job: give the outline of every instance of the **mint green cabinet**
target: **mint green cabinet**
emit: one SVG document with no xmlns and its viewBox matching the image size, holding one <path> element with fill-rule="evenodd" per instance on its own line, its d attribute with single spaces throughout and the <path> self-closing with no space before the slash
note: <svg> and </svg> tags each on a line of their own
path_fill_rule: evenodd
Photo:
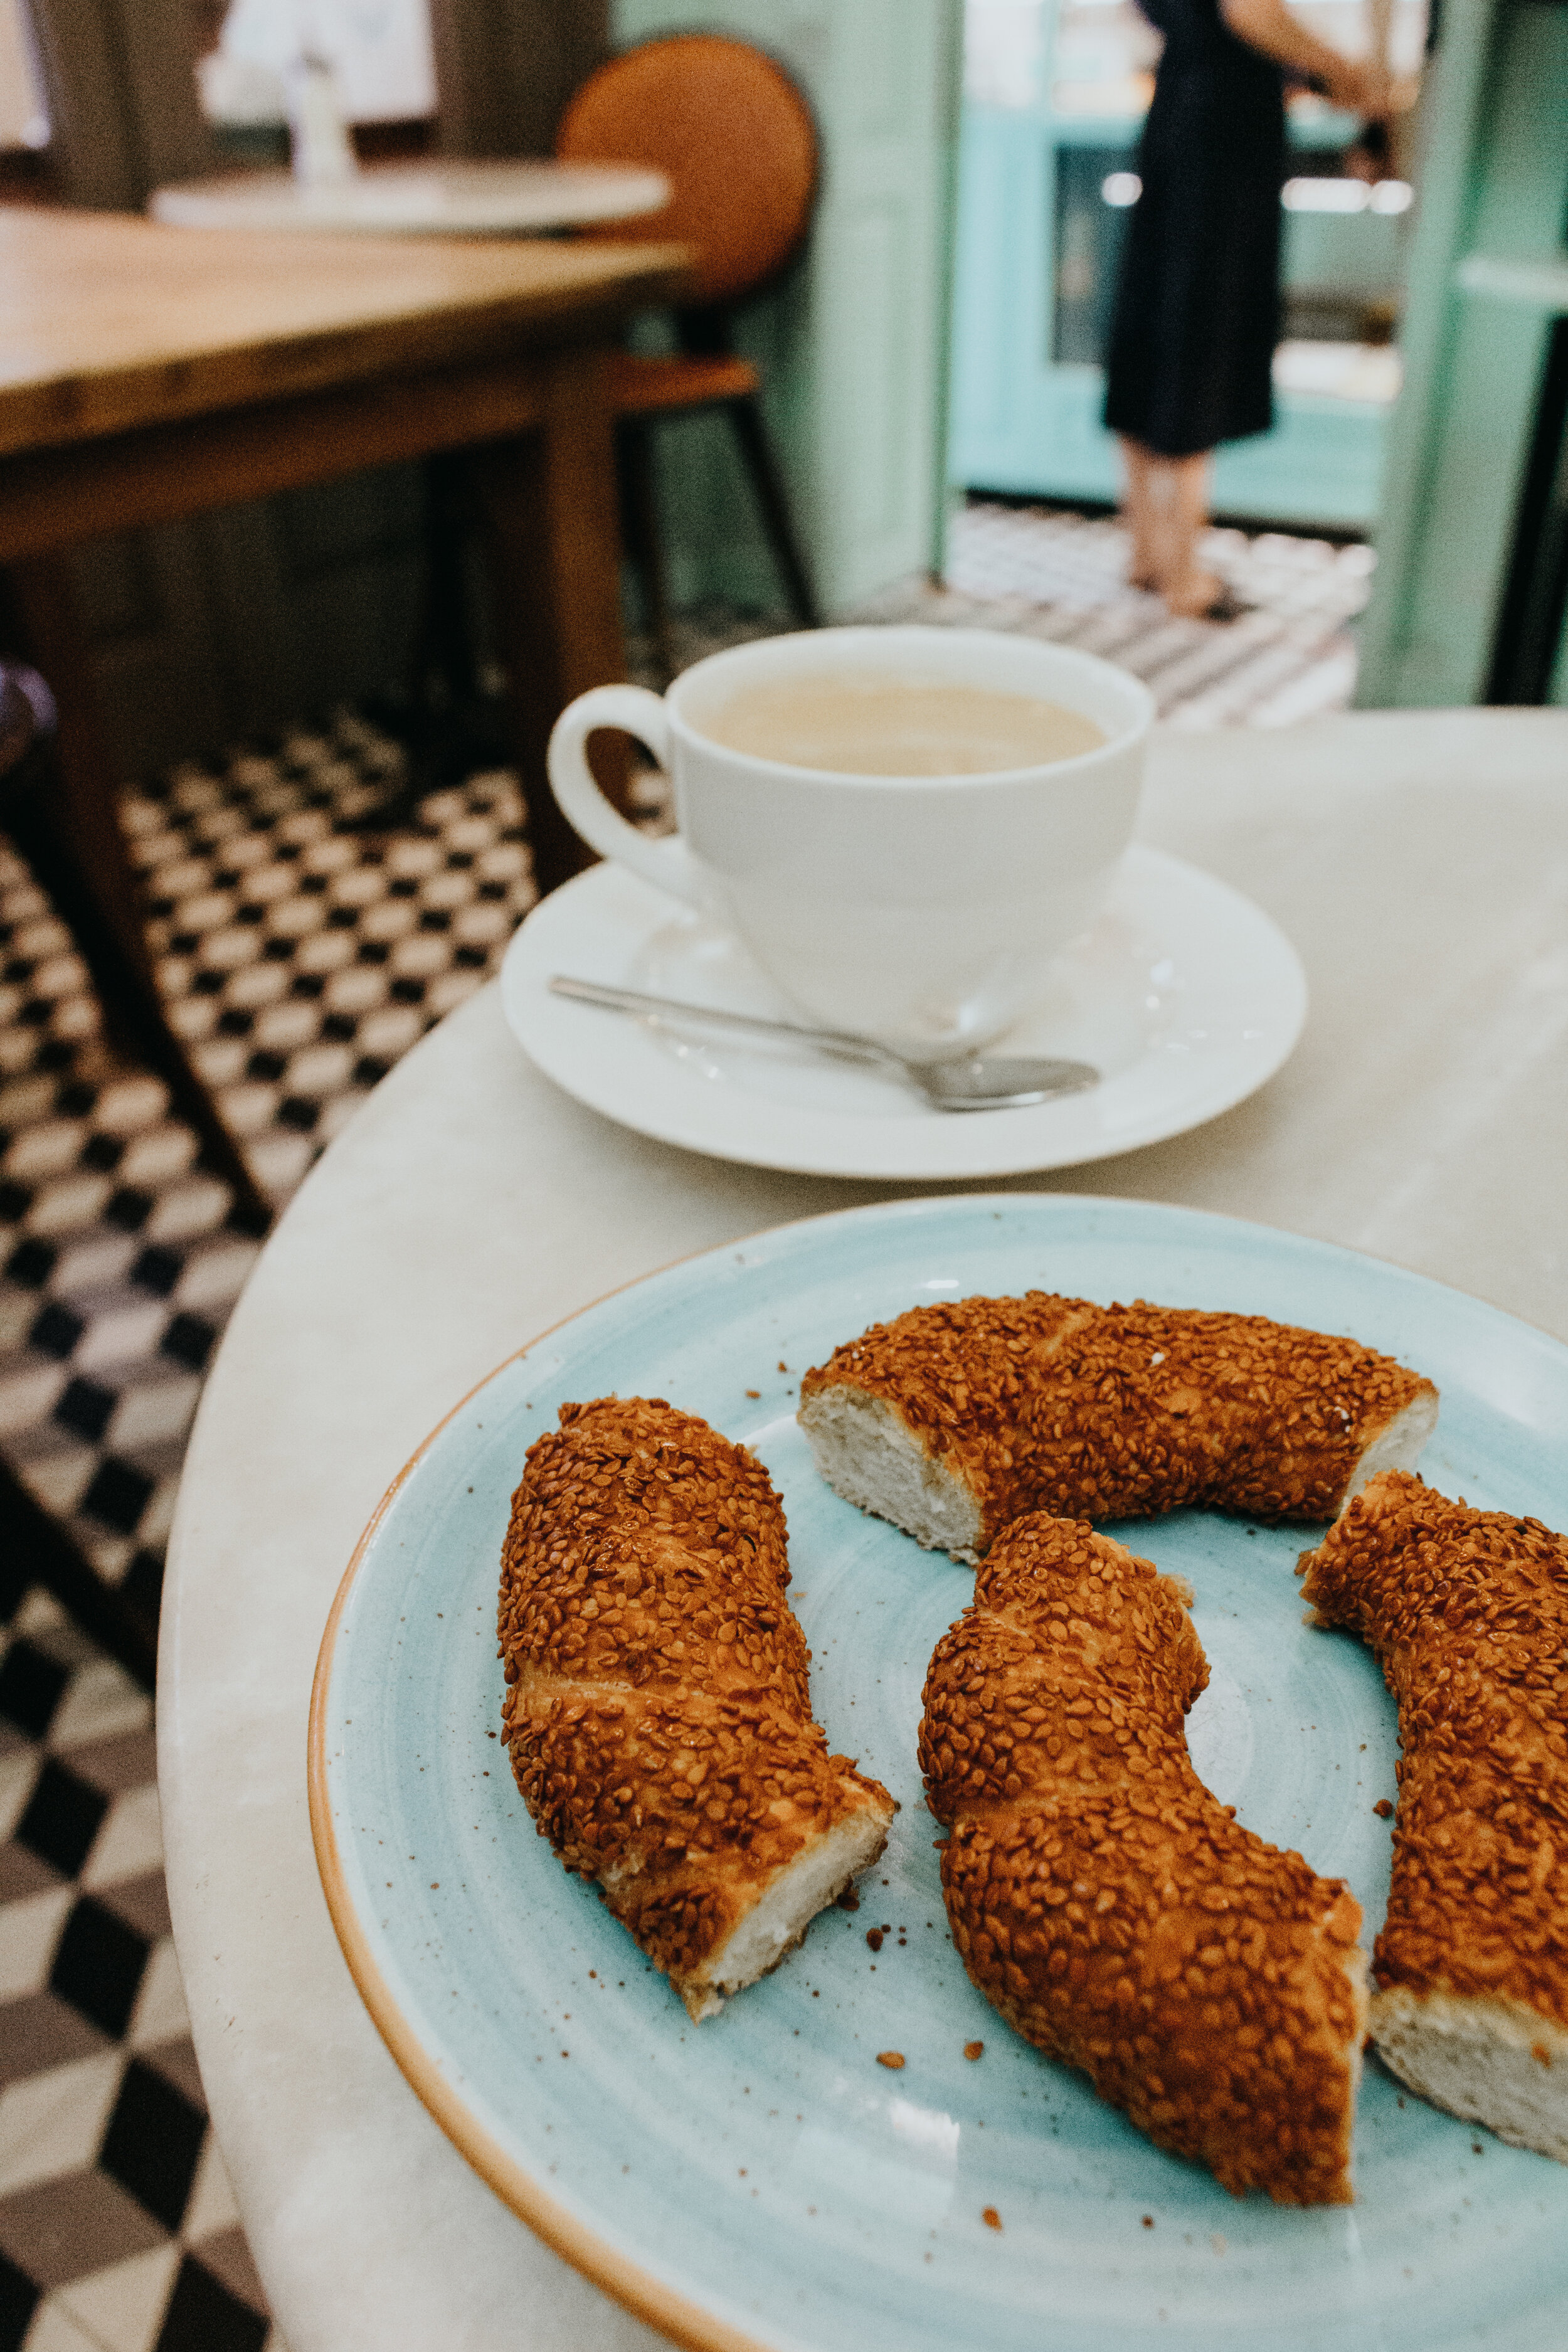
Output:
<svg viewBox="0 0 1568 2352">
<path fill-rule="evenodd" d="M 807 255 L 781 288 L 746 311 L 737 340 L 763 371 L 767 415 L 779 443 L 798 524 L 824 610 L 837 614 L 934 560 L 942 526 L 951 202 L 962 37 L 959 0 L 614 0 L 612 36 L 623 47 L 668 31 L 729 32 L 773 54 L 806 93 L 824 145 L 821 194 Z M 678 604 L 716 593 L 767 610 L 780 602 L 776 582 L 721 423 L 698 416 L 659 428 L 658 464 L 672 592 Z"/>
</svg>

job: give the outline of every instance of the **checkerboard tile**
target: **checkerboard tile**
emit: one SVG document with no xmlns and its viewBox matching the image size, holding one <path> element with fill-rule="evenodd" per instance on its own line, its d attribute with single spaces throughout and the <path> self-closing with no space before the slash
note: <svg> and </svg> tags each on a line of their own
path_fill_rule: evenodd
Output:
<svg viewBox="0 0 1568 2352">
<path fill-rule="evenodd" d="M 162 1864 L 150 1699 L 75 1629 L 47 1594 L 0 1590 L 0 2352 L 280 2352 L 207 2119 L 170 1933 Z"/>
<path fill-rule="evenodd" d="M 520 793 L 508 774 L 484 775 L 422 801 L 413 824 L 386 835 L 357 828 L 398 776 L 402 752 L 357 717 L 342 715 L 330 730 L 292 733 L 269 753 L 240 752 L 216 767 L 189 764 L 124 803 L 126 830 L 149 897 L 151 942 L 170 1011 L 266 1192 L 279 1206 L 387 1068 L 435 1022 L 485 982 L 534 895 Z M 104 1580 L 153 1618 L 180 1464 L 203 1373 L 259 1247 L 259 1235 L 211 1172 L 158 1078 L 121 1066 L 103 1046 L 98 1008 L 68 935 L 17 859 L 0 843 L 0 1449 Z"/>
</svg>

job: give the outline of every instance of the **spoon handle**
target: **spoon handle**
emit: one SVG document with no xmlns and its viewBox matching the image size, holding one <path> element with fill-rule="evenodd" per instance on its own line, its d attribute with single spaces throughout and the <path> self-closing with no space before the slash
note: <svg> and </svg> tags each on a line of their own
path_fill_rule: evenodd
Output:
<svg viewBox="0 0 1568 2352">
<path fill-rule="evenodd" d="M 805 1045 L 838 1059 L 903 1069 L 900 1058 L 872 1042 L 844 1033 L 829 1032 L 717 1008 L 695 1005 L 653 994 L 608 986 L 558 974 L 549 980 L 550 992 L 574 1000 L 658 1021 L 679 1021 L 773 1040 Z"/>
</svg>

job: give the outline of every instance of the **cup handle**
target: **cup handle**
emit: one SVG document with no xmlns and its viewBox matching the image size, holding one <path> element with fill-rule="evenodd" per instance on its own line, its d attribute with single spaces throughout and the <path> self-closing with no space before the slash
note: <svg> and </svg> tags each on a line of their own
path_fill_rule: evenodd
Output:
<svg viewBox="0 0 1568 2352">
<path fill-rule="evenodd" d="M 584 757 L 586 737 L 598 728 L 617 728 L 632 734 L 668 769 L 669 739 L 668 709 L 662 698 L 634 685 L 612 684 L 589 690 L 571 703 L 555 724 L 547 750 L 547 772 L 557 803 L 577 834 L 604 857 L 622 864 L 658 889 L 697 907 L 706 904 L 699 866 L 679 835 L 653 839 L 636 829 L 605 799 Z"/>
</svg>

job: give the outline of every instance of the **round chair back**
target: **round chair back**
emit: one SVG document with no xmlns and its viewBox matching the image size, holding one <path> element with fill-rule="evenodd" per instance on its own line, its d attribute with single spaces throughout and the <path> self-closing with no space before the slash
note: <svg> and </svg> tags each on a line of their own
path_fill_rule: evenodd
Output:
<svg viewBox="0 0 1568 2352">
<path fill-rule="evenodd" d="M 695 247 L 700 258 L 683 308 L 732 303 L 777 274 L 798 248 L 808 225 L 817 176 L 817 142 L 808 106 L 792 80 L 771 58 L 743 42 L 700 33 L 654 40 L 607 61 L 577 90 L 562 117 L 554 145 L 562 161 L 631 163 L 661 170 L 672 184 L 672 199 L 661 211 L 590 231 L 613 242 L 679 240 Z"/>
</svg>

